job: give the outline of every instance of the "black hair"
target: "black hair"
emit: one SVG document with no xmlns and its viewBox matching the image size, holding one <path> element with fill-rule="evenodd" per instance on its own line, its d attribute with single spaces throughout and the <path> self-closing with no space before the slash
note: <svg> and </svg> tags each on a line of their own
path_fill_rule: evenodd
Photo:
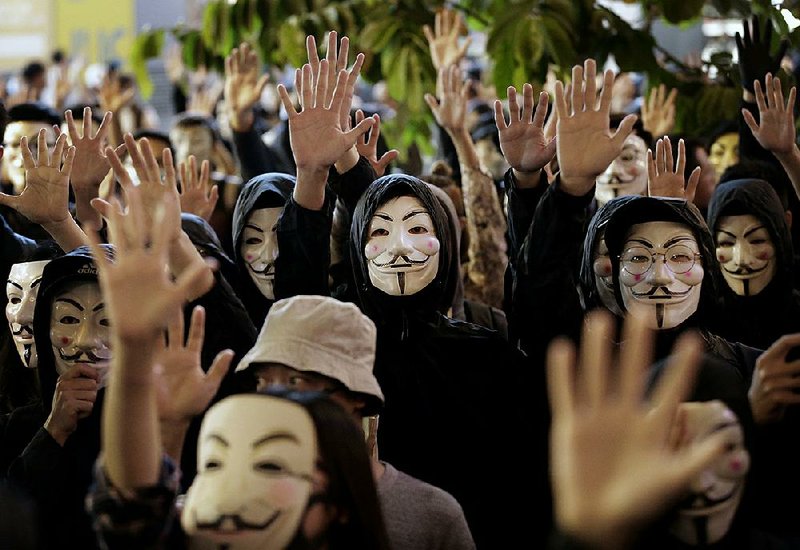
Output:
<svg viewBox="0 0 800 550">
<path fill-rule="evenodd" d="M 329 550 L 349 550 L 355 548 L 369 550 L 389 550 L 389 544 L 363 432 L 349 413 L 322 392 L 299 392 L 273 388 L 258 393 L 283 398 L 301 405 L 308 412 L 314 424 L 321 461 L 320 467 L 327 474 L 328 480 L 325 503 L 338 511 L 338 517 L 329 525 L 326 535 Z M 296 550 L 313 547 L 299 528 L 295 541 L 288 548 Z"/>
<path fill-rule="evenodd" d="M 132 135 L 136 141 L 146 137 L 149 140 L 160 140 L 166 142 L 170 151 L 174 153 L 174 148 L 168 134 L 164 132 L 152 129 L 142 128 L 144 129 L 138 129 L 132 133 Z"/>
<path fill-rule="evenodd" d="M 655 140 L 653 135 L 645 129 L 640 116 L 633 125 L 633 133 L 642 138 L 647 148 L 653 148 Z M 618 128 L 624 118 L 629 115 L 622 113 L 614 113 L 610 115 L 610 128 L 614 129 Z"/>
<path fill-rule="evenodd" d="M 8 110 L 9 123 L 14 122 L 40 122 L 52 125 L 57 125 L 61 123 L 61 115 L 53 108 L 43 103 L 37 102 L 30 102 L 15 105 Z"/>
<path fill-rule="evenodd" d="M 23 69 L 21 73 L 22 78 L 25 82 L 29 83 L 33 79 L 44 74 L 45 72 L 45 66 L 41 62 L 35 61 L 27 64 Z"/>
<path fill-rule="evenodd" d="M 85 107 L 89 107 L 92 109 L 91 120 L 98 124 L 102 123 L 103 117 L 103 112 L 99 105 L 95 103 L 95 104 L 78 103 L 65 108 L 64 111 L 71 110 L 75 119 L 82 120 Z"/>
<path fill-rule="evenodd" d="M 208 129 L 212 136 L 213 142 L 223 142 L 216 122 L 213 118 L 195 113 L 182 113 L 176 117 L 171 128 L 171 130 L 201 127 Z"/>
</svg>

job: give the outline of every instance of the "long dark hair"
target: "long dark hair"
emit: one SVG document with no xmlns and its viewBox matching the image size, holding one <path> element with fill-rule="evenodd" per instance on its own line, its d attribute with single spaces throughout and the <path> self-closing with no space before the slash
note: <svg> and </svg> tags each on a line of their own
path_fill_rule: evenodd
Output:
<svg viewBox="0 0 800 550">
<path fill-rule="evenodd" d="M 298 403 L 305 407 L 314 422 L 321 461 L 321 467 L 328 476 L 325 504 L 338 510 L 338 517 L 329 525 L 325 537 L 329 550 L 389 550 L 390 546 L 372 472 L 364 434 L 349 413 L 323 393 L 287 391 L 282 389 L 269 389 L 260 393 L 283 397 Z M 301 526 L 295 539 L 287 550 L 299 550 L 319 547 L 304 537 Z"/>
</svg>

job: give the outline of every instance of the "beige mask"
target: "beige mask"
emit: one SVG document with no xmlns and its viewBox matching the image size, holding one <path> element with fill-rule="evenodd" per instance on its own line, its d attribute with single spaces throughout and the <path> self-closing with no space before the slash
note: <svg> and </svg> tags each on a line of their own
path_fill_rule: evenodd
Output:
<svg viewBox="0 0 800 550">
<path fill-rule="evenodd" d="M 775 247 L 767 227 L 753 215 L 720 216 L 716 229 L 716 255 L 721 267 L 722 274 L 729 287 L 738 295 L 749 296 L 758 294 L 767 286 L 774 276 L 776 268 Z"/>
<path fill-rule="evenodd" d="M 36 351 L 33 332 L 33 316 L 35 305 L 43 270 L 49 261 L 15 263 L 11 268 L 7 284 L 7 299 L 6 314 L 17 351 L 25 366 L 29 368 L 36 368 L 38 364 L 38 357 Z"/>
<path fill-rule="evenodd" d="M 641 137 L 632 133 L 627 138 L 620 153 L 597 179 L 595 196 L 600 207 L 615 197 L 631 195 L 646 195 L 648 177 L 646 165 L 647 146 Z"/>
<path fill-rule="evenodd" d="M 240 254 L 247 266 L 249 276 L 261 293 L 269 300 L 275 300 L 274 288 L 275 264 L 278 254 L 277 225 L 278 219 L 283 209 L 278 207 L 262 208 L 254 210 L 249 214 L 241 236 Z"/>
</svg>

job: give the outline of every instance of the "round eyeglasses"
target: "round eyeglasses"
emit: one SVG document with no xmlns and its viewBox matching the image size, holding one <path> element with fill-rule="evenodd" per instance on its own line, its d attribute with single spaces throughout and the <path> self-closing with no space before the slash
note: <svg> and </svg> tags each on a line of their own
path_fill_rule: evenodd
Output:
<svg viewBox="0 0 800 550">
<path fill-rule="evenodd" d="M 625 250 L 619 257 L 622 268 L 631 275 L 641 275 L 647 272 L 653 265 L 657 256 L 663 256 L 667 267 L 673 274 L 682 274 L 686 273 L 692 269 L 700 255 L 686 245 L 677 244 L 668 248 L 663 252 L 656 252 L 640 246 L 631 247 Z"/>
</svg>

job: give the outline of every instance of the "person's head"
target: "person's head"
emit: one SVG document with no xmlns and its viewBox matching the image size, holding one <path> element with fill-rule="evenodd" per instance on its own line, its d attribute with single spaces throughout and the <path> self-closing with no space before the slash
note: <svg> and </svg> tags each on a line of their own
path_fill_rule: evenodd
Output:
<svg viewBox="0 0 800 550">
<path fill-rule="evenodd" d="M 612 262 L 612 273 L 617 301 L 622 311 L 640 307 L 646 313 L 650 327 L 657 330 L 671 329 L 683 324 L 690 318 L 701 325 L 713 319 L 716 303 L 716 290 L 718 286 L 718 269 L 713 259 L 713 241 L 701 214 L 693 204 L 681 200 L 646 197 L 634 197 L 615 211 L 609 220 L 605 235 L 605 240 Z"/>
<path fill-rule="evenodd" d="M 173 158 L 176 158 L 176 153 L 173 147 L 168 134 L 157 130 L 149 129 L 138 129 L 131 134 L 138 143 L 142 138 L 147 138 L 151 150 L 160 168 L 163 170 L 163 151 L 168 148 L 173 155 Z M 131 163 L 131 159 L 129 155 L 126 158 L 126 162 Z"/>
<path fill-rule="evenodd" d="M 242 358 L 236 370 L 250 372 L 256 377 L 259 390 L 278 386 L 301 392 L 312 391 L 326 393 L 360 422 L 361 417 L 378 414 L 383 405 L 383 394 L 373 373 L 376 339 L 376 328 L 372 321 L 353 304 L 327 297 L 301 295 L 275 302 L 268 313 L 254 347 Z"/>
<path fill-rule="evenodd" d="M 623 315 L 617 303 L 612 273 L 612 263 L 604 237 L 607 223 L 611 216 L 619 207 L 628 202 L 631 195 L 627 195 L 612 199 L 599 208 L 590 221 L 584 241 L 582 258 L 580 270 L 580 289 L 584 309 L 588 311 L 602 305 L 617 316 Z"/>
<path fill-rule="evenodd" d="M 36 61 L 27 64 L 23 69 L 21 75 L 22 80 L 27 87 L 37 90 L 42 90 L 46 85 L 46 70 L 44 65 L 40 62 Z"/>
<path fill-rule="evenodd" d="M 25 366 L 29 368 L 36 368 L 38 364 L 38 359 L 35 346 L 33 330 L 33 318 L 34 308 L 44 267 L 49 260 L 27 262 L 12 265 L 6 285 L 6 294 L 8 301 L 6 307 L 6 315 L 17 351 Z"/>
<path fill-rule="evenodd" d="M 267 173 L 253 178 L 244 185 L 238 197 L 233 216 L 233 234 L 234 250 L 237 264 L 249 283 L 264 298 L 271 301 L 275 298 L 274 290 L 275 268 L 278 256 L 277 221 L 294 188 L 295 177 L 281 173 Z"/>
<path fill-rule="evenodd" d="M 651 144 L 652 138 L 637 119 L 633 132 L 626 139 L 620 153 L 597 179 L 595 195 L 600 206 L 613 198 L 626 195 L 646 195 L 648 175 L 646 165 L 647 151 Z M 619 116 L 613 116 L 611 122 L 612 129 L 618 127 L 623 117 Z"/>
<path fill-rule="evenodd" d="M 709 153 L 709 160 L 714 167 L 717 175 L 722 175 L 727 168 L 739 162 L 739 138 L 738 127 L 735 122 L 726 121 L 717 126 L 711 136 L 708 147 Z"/>
<path fill-rule="evenodd" d="M 787 288 L 792 288 L 793 251 L 790 231 L 785 219 L 783 206 L 773 188 L 766 182 L 755 178 L 728 181 L 719 185 L 711 201 L 708 218 L 716 244 L 716 257 L 720 264 L 723 277 L 729 288 L 737 295 L 750 296 L 759 294 L 777 279 Z"/>
<path fill-rule="evenodd" d="M 3 136 L 4 155 L 2 163 L 3 171 L 3 180 L 12 184 L 14 194 L 21 193 L 25 185 L 25 175 L 20 144 L 22 137 L 27 137 L 32 152 L 35 158 L 39 150 L 36 146 L 39 130 L 45 129 L 48 147 L 52 147 L 55 143 L 55 133 L 52 126 L 60 124 L 60 117 L 55 110 L 41 103 L 24 103 L 13 106 L 8 112 L 9 120 Z"/>
<path fill-rule="evenodd" d="M 188 161 L 188 156 L 193 155 L 197 158 L 198 164 L 206 159 L 213 164 L 214 158 L 214 151 L 220 139 L 216 124 L 212 118 L 202 115 L 185 113 L 179 116 L 173 124 L 168 136 L 174 149 L 176 164 Z"/>
<path fill-rule="evenodd" d="M 97 269 L 88 247 L 80 247 L 65 255 L 51 260 L 44 268 L 34 309 L 33 327 L 39 361 L 38 367 L 42 388 L 43 401 L 48 408 L 58 377 L 79 363 L 87 365 L 99 371 L 101 386 L 109 368 L 111 356 L 110 330 L 104 301 L 98 284 Z M 111 255 L 111 247 L 104 246 L 106 253 Z"/>
<path fill-rule="evenodd" d="M 509 165 L 501 151 L 500 146 L 499 135 L 496 124 L 494 120 L 494 112 L 484 103 L 484 108 L 477 115 L 475 123 L 472 128 L 470 133 L 476 149 L 477 154 L 482 166 L 484 166 L 495 180 L 502 180 L 506 171 L 509 169 Z"/>
<path fill-rule="evenodd" d="M 792 184 L 784 170 L 766 161 L 755 159 L 744 159 L 739 162 L 728 167 L 719 177 L 719 184 L 731 181 L 753 179 L 765 181 L 771 186 L 777 195 L 783 209 L 787 224 L 791 227 L 793 222 L 793 213 L 791 209 L 790 197 L 796 196 Z"/>
<path fill-rule="evenodd" d="M 450 274 L 451 255 L 458 252 L 451 249 L 451 238 L 448 218 L 441 205 L 424 182 L 409 175 L 388 175 L 374 181 L 362 196 L 355 210 L 351 230 L 351 256 L 354 261 L 354 273 L 363 301 L 377 300 L 381 302 L 394 301 L 402 307 L 406 305 L 445 311 L 452 305 L 452 295 L 456 283 Z"/>
<path fill-rule="evenodd" d="M 203 419 L 198 442 L 198 473 L 188 491 L 181 517 L 182 526 L 189 535 L 238 548 L 316 548 L 321 544 L 331 548 L 384 548 L 386 537 L 363 436 L 344 410 L 320 394 L 276 393 L 240 394 L 224 399 L 210 408 Z"/>
<path fill-rule="evenodd" d="M 726 444 L 725 452 L 691 481 L 688 491 L 678 502 L 666 519 L 669 532 L 685 544 L 704 547 L 716 543 L 726 535 L 742 510 L 741 504 L 745 493 L 750 464 L 750 451 L 753 447 L 754 424 L 747 395 L 748 386 L 739 371 L 728 363 L 709 355 L 705 355 L 697 374 L 690 396 L 679 408 L 675 421 L 674 442 L 681 447 L 699 443 L 718 434 L 723 434 Z M 653 367 L 654 379 L 660 377 L 668 360 L 662 360 Z"/>
</svg>

